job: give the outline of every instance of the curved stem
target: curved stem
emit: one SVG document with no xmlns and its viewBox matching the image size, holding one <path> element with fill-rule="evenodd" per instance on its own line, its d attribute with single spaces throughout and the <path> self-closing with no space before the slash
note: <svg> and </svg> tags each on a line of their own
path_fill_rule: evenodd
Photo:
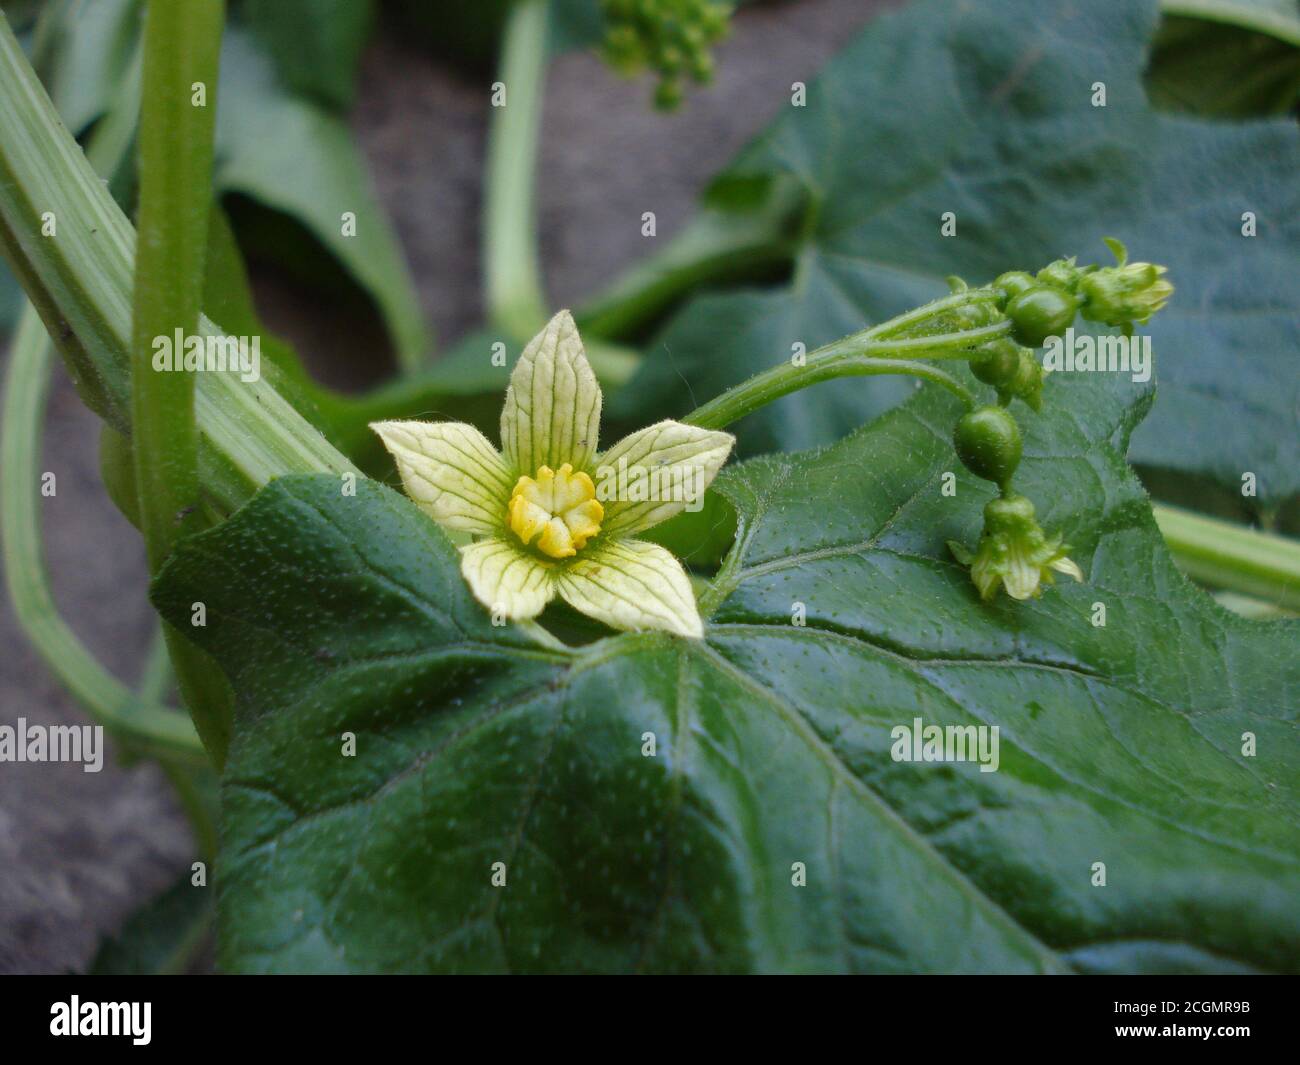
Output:
<svg viewBox="0 0 1300 1065">
<path fill-rule="evenodd" d="M 534 199 L 535 163 L 542 107 L 546 57 L 548 0 L 520 0 L 510 11 L 504 33 L 498 81 L 505 87 L 503 106 L 493 106 L 489 132 L 483 230 L 486 311 L 489 321 L 515 339 L 527 340 L 546 323 L 546 305 L 541 286 Z"/>
<path fill-rule="evenodd" d="M 38 508 L 41 477 L 39 462 L 40 427 L 49 385 L 52 347 L 37 314 L 29 304 L 24 313 L 12 344 L 4 396 L 3 422 L 0 426 L 0 524 L 7 589 L 18 623 L 47 666 L 95 720 L 116 736 L 156 755 L 202 762 L 203 750 L 191 721 L 183 714 L 137 696 L 104 669 L 60 616 L 50 591 L 42 553 Z"/>
<path fill-rule="evenodd" d="M 901 341 L 875 343 L 865 340 L 866 333 L 853 335 L 819 349 L 808 355 L 803 365 L 784 363 L 755 376 L 704 404 L 683 419 L 687 423 L 710 429 L 723 428 L 785 395 L 824 381 L 843 376 L 908 375 L 940 385 L 958 397 L 969 410 L 977 404 L 972 392 L 946 372 L 928 364 L 898 357 L 907 353 L 934 354 L 941 358 L 964 347 L 977 346 L 987 340 L 986 332 L 990 327 L 963 333 Z"/>
<path fill-rule="evenodd" d="M 775 197 L 755 212 L 727 212 L 717 209 L 705 209 L 658 252 L 639 261 L 605 290 L 574 312 L 583 337 L 626 338 L 644 329 L 687 296 L 705 286 L 773 278 L 793 259 L 796 245 L 791 229 L 796 212 L 791 198 Z"/>
<path fill-rule="evenodd" d="M 137 688 L 138 696 L 146 702 L 164 703 L 168 693 L 173 680 L 173 675 L 164 632 L 160 625 L 152 636 Z"/>
<path fill-rule="evenodd" d="M 988 287 L 963 290 L 930 302 L 879 324 L 864 331 L 864 335 L 879 339 L 895 337 L 911 327 L 945 312 L 977 303 L 987 303 L 996 301 L 996 294 Z M 1006 327 L 1009 332 L 1009 322 Z"/>
<path fill-rule="evenodd" d="M 879 340 L 874 338 L 881 336 L 869 330 L 860 335 L 865 339 L 864 350 L 877 357 L 892 357 L 912 354 L 931 359 L 969 359 L 973 351 L 992 340 L 1011 334 L 1012 323 L 1006 319 L 991 324 L 952 333 L 901 339 L 888 339 L 895 335 L 892 331 Z"/>
</svg>

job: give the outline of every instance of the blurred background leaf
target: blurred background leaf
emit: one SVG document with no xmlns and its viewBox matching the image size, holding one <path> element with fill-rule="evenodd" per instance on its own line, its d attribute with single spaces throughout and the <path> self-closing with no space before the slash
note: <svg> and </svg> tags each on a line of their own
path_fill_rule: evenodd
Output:
<svg viewBox="0 0 1300 1065">
<path fill-rule="evenodd" d="M 1163 0 L 1164 17 L 1153 43 L 1146 84 L 1153 105 L 1164 110 L 1228 118 L 1281 114 L 1294 111 L 1300 98 L 1300 3 L 1295 0 Z"/>
<path fill-rule="evenodd" d="M 159 896 L 151 900 L 129 917 L 117 935 L 103 941 L 87 971 L 93 975 L 125 975 L 174 974 L 186 972 L 203 947 L 210 931 L 215 910 L 213 888 L 191 886 L 191 873 L 187 871 Z"/>
</svg>

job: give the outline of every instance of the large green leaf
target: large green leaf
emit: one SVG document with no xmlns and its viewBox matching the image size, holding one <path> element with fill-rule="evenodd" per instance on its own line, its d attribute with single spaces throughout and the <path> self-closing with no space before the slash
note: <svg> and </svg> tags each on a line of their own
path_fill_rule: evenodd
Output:
<svg viewBox="0 0 1300 1065">
<path fill-rule="evenodd" d="M 1134 440 L 1134 459 L 1148 467 L 1207 479 L 1238 495 L 1244 471 L 1256 473 L 1260 504 L 1280 502 L 1300 490 L 1295 418 L 1300 389 L 1295 368 L 1298 293 L 1294 265 L 1300 253 L 1300 145 L 1293 123 L 1281 120 L 1235 125 L 1165 115 L 1149 109 L 1140 77 L 1157 12 L 1154 0 L 1081 5 L 1073 0 L 1006 0 L 995 5 L 929 0 L 877 19 L 808 87 L 807 106 L 792 108 L 723 175 L 712 195 L 732 205 L 766 185 L 798 184 L 809 199 L 808 223 L 792 284 L 782 291 L 690 305 L 666 330 L 627 396 L 639 413 L 680 414 L 716 390 L 789 357 L 794 342 L 811 348 L 942 294 L 949 273 L 982 283 L 1011 268 L 1035 269 L 1062 254 L 1079 254 L 1083 261 L 1110 261 L 1101 237 L 1119 235 L 1139 258 L 1167 264 L 1178 292 L 1151 325 L 1160 400 Z M 740 437 L 753 450 L 828 441 L 902 395 L 899 385 L 873 382 L 831 387 L 775 405 Z M 956 236 L 941 236 L 941 215 L 956 215 Z M 1242 236 L 1243 212 L 1254 214 L 1259 235 Z M 1106 107 L 1091 103 L 1096 82 L 1106 86 Z M 808 403 L 831 414 L 820 420 L 805 417 Z"/>
<path fill-rule="evenodd" d="M 425 353 L 429 340 L 423 316 L 398 240 L 373 190 L 362 158 L 343 115 L 289 89 L 264 48 L 248 31 L 236 25 L 228 28 L 222 59 L 222 96 L 218 118 L 214 180 L 220 192 L 246 194 L 263 206 L 295 219 L 346 268 L 373 300 L 385 320 L 396 349 L 409 364 Z M 355 235 L 344 235 L 343 214 L 355 215 Z"/>
<path fill-rule="evenodd" d="M 1174 570 L 1122 451 L 1151 394 L 1125 382 L 1056 378 L 1047 405 L 1071 416 L 1026 416 L 1026 453 L 1017 483 L 1038 502 L 1046 525 L 1065 529 L 1090 582 L 1050 589 L 1039 602 L 983 604 L 944 546 L 948 537 L 973 542 L 989 488 L 960 473 L 947 438 L 956 412 L 947 396 L 927 391 L 826 450 L 748 461 L 718 479 L 739 517 L 739 545 L 702 643 L 653 634 L 613 636 L 571 651 L 545 651 L 492 620 L 469 596 L 447 538 L 411 504 L 372 482 L 345 496 L 332 476 L 277 480 L 225 524 L 185 543 L 155 583 L 154 602 L 222 661 L 238 693 L 237 726 L 223 787 L 219 958 L 231 970 L 872 970 L 1300 970 L 1300 746 L 1296 742 L 1296 624 L 1251 622 L 1226 613 Z M 1000 768 L 891 760 L 891 730 L 919 717 L 927 724 L 1000 726 Z M 188 628 L 197 601 L 206 604 L 206 627 Z M 940 492 L 946 470 L 958 471 L 956 496 Z M 1106 887 L 1093 886 L 1094 862 L 1106 863 Z M 1258 753 L 1242 755 L 1243 733 L 1256 734 Z M 805 863 L 807 886 L 792 885 L 794 863 Z M 490 883 L 495 862 L 506 865 L 505 886 Z M 1094 603 L 1106 604 L 1106 625 L 1093 627 Z M 657 753 L 643 757 L 644 733 L 655 733 Z M 356 735 L 355 757 L 343 755 L 344 733 Z"/>
</svg>

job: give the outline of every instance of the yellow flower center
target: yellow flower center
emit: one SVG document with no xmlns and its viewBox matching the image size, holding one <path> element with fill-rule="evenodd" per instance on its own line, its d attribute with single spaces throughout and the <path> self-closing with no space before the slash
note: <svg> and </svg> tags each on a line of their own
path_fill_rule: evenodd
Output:
<svg viewBox="0 0 1300 1065">
<path fill-rule="evenodd" d="M 604 512 L 602 505 L 595 498 L 595 486 L 587 473 L 574 471 L 571 464 L 565 462 L 557 472 L 542 465 L 534 478 L 521 475 L 512 493 L 508 509 L 509 527 L 527 545 L 537 536 L 536 547 L 553 559 L 572 557 L 599 531 Z"/>
</svg>

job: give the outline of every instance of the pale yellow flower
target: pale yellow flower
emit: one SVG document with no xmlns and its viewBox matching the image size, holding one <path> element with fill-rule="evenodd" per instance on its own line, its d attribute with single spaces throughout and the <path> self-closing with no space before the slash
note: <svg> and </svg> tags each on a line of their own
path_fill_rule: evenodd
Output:
<svg viewBox="0 0 1300 1065">
<path fill-rule="evenodd" d="M 689 579 L 679 561 L 664 548 L 634 537 L 680 512 L 715 478 L 735 443 L 731 435 L 666 420 L 629 435 L 601 455 L 597 451 L 602 396 L 570 313 L 562 311 L 526 346 L 512 374 L 501 418 L 501 452 L 472 425 L 446 422 L 392 421 L 371 424 L 396 462 L 407 495 L 440 526 L 475 534 L 476 541 L 461 548 L 461 570 L 475 597 L 489 609 L 515 621 L 535 618 L 556 595 L 583 613 L 621 630 L 659 629 L 690 637 L 702 636 L 702 625 Z M 629 480 L 644 490 L 627 491 Z"/>
<path fill-rule="evenodd" d="M 948 541 L 949 550 L 962 565 L 969 566 L 972 580 L 984 601 L 994 599 L 1000 584 L 1013 599 L 1022 600 L 1040 595 L 1043 583 L 1053 584 L 1055 572 L 1064 573 L 1078 581 L 1085 580 L 1081 568 L 1065 554 L 1069 549 L 1060 536 L 1048 538 L 1037 523 L 1034 505 L 1023 496 L 1013 494 L 993 499 L 986 507 L 984 528 L 975 552 L 956 541 Z"/>
</svg>

